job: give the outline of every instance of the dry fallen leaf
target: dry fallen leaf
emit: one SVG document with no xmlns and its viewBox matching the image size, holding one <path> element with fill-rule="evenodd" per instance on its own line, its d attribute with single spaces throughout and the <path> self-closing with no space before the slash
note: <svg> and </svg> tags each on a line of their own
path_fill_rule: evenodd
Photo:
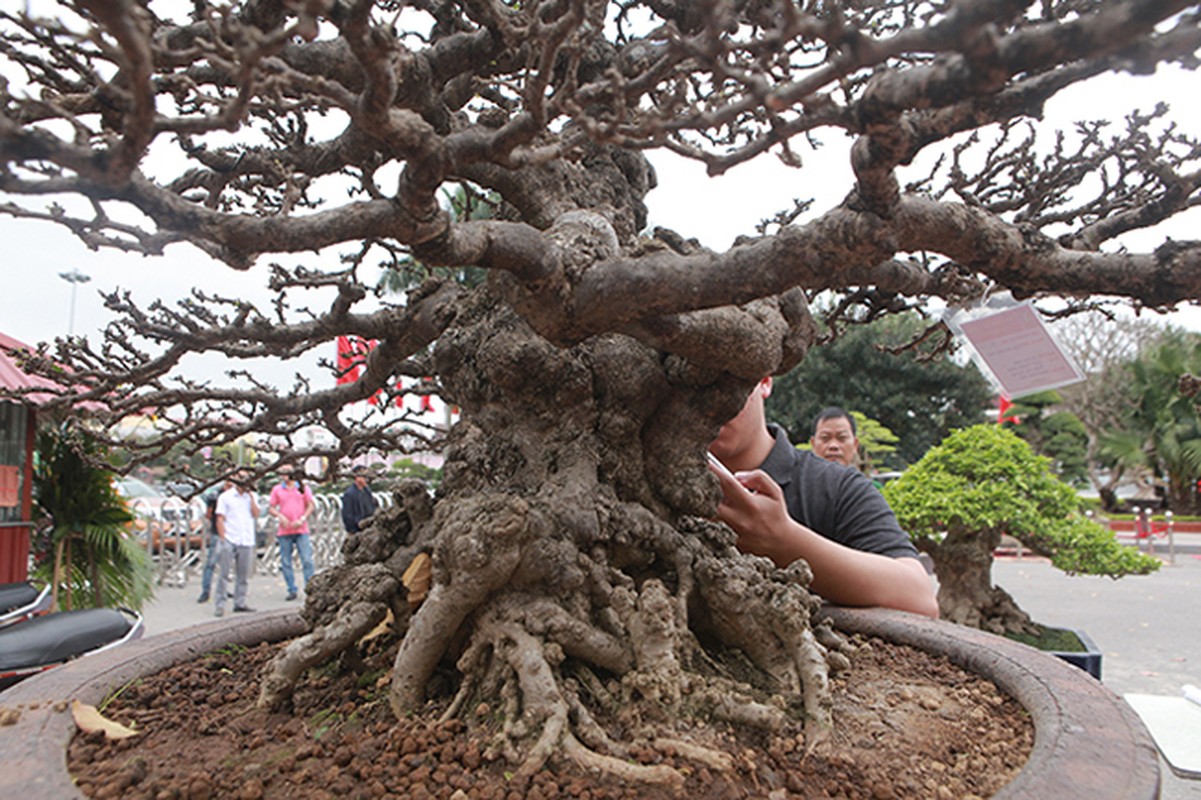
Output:
<svg viewBox="0 0 1201 800">
<path fill-rule="evenodd" d="M 101 730 L 107 739 L 123 739 L 138 735 L 135 731 L 105 717 L 92 705 L 84 704 L 77 700 L 72 700 L 71 709 L 74 720 L 78 728 L 85 733 L 93 733 Z"/>
<path fill-rule="evenodd" d="M 422 552 L 417 554 L 402 576 L 402 582 L 408 591 L 408 600 L 410 607 L 415 608 L 424 600 L 429 591 L 432 565 L 432 560 L 427 553 Z"/>
</svg>

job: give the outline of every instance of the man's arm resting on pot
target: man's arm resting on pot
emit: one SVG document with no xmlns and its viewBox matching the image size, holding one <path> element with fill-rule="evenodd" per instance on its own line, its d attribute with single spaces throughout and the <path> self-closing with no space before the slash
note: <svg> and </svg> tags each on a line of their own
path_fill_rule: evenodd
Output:
<svg viewBox="0 0 1201 800">
<path fill-rule="evenodd" d="M 738 534 L 737 545 L 741 551 L 771 558 L 781 568 L 803 557 L 813 571 L 812 590 L 833 603 L 851 606 L 880 606 L 936 617 L 938 610 L 932 582 L 918 559 L 906 557 L 895 558 L 854 549 L 828 539 L 789 517 L 780 487 L 762 471 L 739 473 L 735 479 L 718 474 L 724 497 L 718 508 L 718 516 Z"/>
</svg>

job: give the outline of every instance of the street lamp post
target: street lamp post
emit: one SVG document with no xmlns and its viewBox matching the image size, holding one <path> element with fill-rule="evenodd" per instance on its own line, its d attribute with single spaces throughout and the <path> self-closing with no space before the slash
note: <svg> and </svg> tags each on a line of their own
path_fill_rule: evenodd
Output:
<svg viewBox="0 0 1201 800">
<path fill-rule="evenodd" d="M 90 276 L 81 272 L 78 268 L 74 268 L 69 272 L 59 273 L 60 278 L 64 279 L 71 284 L 71 293 L 69 315 L 68 336 L 73 335 L 73 323 L 75 308 L 76 295 L 78 284 L 87 282 L 91 280 Z"/>
</svg>

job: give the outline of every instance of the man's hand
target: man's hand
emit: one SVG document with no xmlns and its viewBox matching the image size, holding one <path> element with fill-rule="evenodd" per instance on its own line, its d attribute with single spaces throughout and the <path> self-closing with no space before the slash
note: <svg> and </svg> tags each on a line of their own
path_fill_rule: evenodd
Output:
<svg viewBox="0 0 1201 800">
<path fill-rule="evenodd" d="M 788 513 L 782 490 L 767 474 L 760 470 L 736 473 L 732 477 L 711 466 L 711 471 L 718 477 L 724 497 L 718 507 L 718 517 L 738 534 L 737 546 L 741 551 L 770 558 L 780 566 L 786 566 L 788 562 L 781 563 L 778 557 L 781 543 L 781 534 L 794 524 Z"/>
<path fill-rule="evenodd" d="M 779 567 L 784 568 L 798 558 L 804 558 L 813 570 L 812 590 L 831 602 L 851 606 L 881 606 L 937 617 L 938 609 L 932 584 L 920 562 L 912 558 L 896 558 L 855 550 L 828 539 L 789 517 L 781 488 L 763 471 L 739 472 L 730 477 L 711 467 L 720 482 L 723 498 L 718 507 L 718 517 L 738 534 L 737 547 L 744 552 L 769 558 Z"/>
</svg>

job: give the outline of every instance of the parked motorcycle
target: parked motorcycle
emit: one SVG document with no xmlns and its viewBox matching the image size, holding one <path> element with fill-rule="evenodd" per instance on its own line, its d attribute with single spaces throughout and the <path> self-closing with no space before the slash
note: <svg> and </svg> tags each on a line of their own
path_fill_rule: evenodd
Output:
<svg viewBox="0 0 1201 800">
<path fill-rule="evenodd" d="M 0 585 L 0 691 L 31 675 L 48 670 L 74 659 L 100 652 L 141 637 L 144 632 L 142 615 L 128 609 L 96 608 L 47 613 L 50 603 L 48 587 L 38 588 L 33 583 Z"/>
<path fill-rule="evenodd" d="M 27 581 L 18 583 L 0 584 L 0 628 L 28 620 L 49 612 L 52 604 L 52 599 L 49 585 L 39 582 Z"/>
</svg>

